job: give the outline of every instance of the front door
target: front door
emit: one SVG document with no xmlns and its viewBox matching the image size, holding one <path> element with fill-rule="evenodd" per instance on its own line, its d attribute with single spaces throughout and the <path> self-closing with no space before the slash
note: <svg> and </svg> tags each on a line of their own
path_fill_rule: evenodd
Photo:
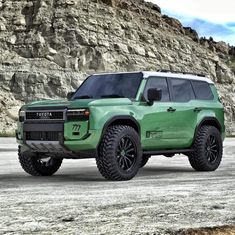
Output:
<svg viewBox="0 0 235 235">
<path fill-rule="evenodd" d="M 150 77 L 147 82 L 144 94 L 145 98 L 147 98 L 147 90 L 150 88 L 157 88 L 162 89 L 162 99 L 160 102 L 156 102 L 151 106 L 146 104 L 141 107 L 144 111 L 143 118 L 141 122 L 142 130 L 141 129 L 142 137 L 142 143 L 144 151 L 145 150 L 170 149 L 183 148 L 189 147 L 189 143 L 193 137 L 194 130 L 196 119 L 196 115 L 194 111 L 193 102 L 194 96 L 193 89 L 191 92 L 191 84 L 189 80 L 177 79 L 176 80 L 159 77 Z"/>
</svg>

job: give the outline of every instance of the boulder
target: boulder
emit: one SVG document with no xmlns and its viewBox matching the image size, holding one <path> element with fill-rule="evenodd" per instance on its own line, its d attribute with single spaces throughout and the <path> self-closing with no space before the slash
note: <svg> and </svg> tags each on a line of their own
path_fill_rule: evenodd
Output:
<svg viewBox="0 0 235 235">
<path fill-rule="evenodd" d="M 186 35 L 193 39 L 193 41 L 198 42 L 199 42 L 199 37 L 197 32 L 195 31 L 197 30 L 195 30 L 190 27 L 184 27 L 185 35 Z"/>
</svg>

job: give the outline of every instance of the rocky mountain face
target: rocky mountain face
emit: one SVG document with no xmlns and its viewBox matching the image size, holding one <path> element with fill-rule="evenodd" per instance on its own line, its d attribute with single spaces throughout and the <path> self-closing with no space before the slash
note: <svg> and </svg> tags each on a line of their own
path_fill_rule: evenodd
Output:
<svg viewBox="0 0 235 235">
<path fill-rule="evenodd" d="M 227 131 L 230 133 L 235 132 L 235 48 L 221 42 L 216 43 L 211 39 L 199 38 L 197 32 L 190 28 L 184 28 L 178 20 L 161 14 L 161 9 L 156 5 L 139 0 L 24 0 L 0 0 L 0 128 L 0 132 L 13 132 L 19 107 L 25 102 L 40 99 L 65 97 L 67 92 L 76 89 L 86 75 L 94 72 L 109 71 L 156 70 L 161 68 L 174 70 L 195 72 L 208 74 L 216 83 L 225 106 Z"/>
</svg>

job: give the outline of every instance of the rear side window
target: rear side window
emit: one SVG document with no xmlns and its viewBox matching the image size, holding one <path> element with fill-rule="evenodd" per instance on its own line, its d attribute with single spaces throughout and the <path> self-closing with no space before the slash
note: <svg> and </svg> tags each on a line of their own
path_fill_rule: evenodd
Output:
<svg viewBox="0 0 235 235">
<path fill-rule="evenodd" d="M 207 82 L 199 81 L 192 81 L 193 88 L 195 92 L 196 98 L 196 99 L 203 100 L 213 100 L 214 97 L 210 87 L 208 83 Z"/>
<path fill-rule="evenodd" d="M 168 86 L 166 78 L 156 77 L 150 77 L 147 82 L 146 89 L 145 87 L 144 97 L 147 98 L 147 90 L 151 88 L 157 88 L 162 90 L 162 97 L 161 102 L 168 102 L 170 99 Z"/>
<path fill-rule="evenodd" d="M 195 97 L 192 86 L 190 80 L 178 79 L 173 79 L 175 78 L 171 79 L 172 89 L 173 101 L 178 102 L 187 102 L 191 100 L 195 99 Z"/>
</svg>

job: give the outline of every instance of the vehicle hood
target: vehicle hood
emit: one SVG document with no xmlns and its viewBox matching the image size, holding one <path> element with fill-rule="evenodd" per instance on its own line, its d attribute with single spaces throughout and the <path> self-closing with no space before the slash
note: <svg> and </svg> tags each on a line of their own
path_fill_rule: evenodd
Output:
<svg viewBox="0 0 235 235">
<path fill-rule="evenodd" d="M 89 99 L 80 99 L 68 101 L 69 100 L 48 100 L 36 101 L 25 105 L 23 109 L 27 109 L 40 108 L 44 109 L 45 108 L 49 108 L 51 107 L 53 109 L 59 108 L 57 109 L 66 108 L 70 109 L 77 108 L 88 108 L 92 106 L 112 106 L 127 105 L 131 105 L 132 103 L 132 101 L 130 99 L 126 98 L 115 98 L 110 99 L 99 99 L 95 100 Z"/>
</svg>

